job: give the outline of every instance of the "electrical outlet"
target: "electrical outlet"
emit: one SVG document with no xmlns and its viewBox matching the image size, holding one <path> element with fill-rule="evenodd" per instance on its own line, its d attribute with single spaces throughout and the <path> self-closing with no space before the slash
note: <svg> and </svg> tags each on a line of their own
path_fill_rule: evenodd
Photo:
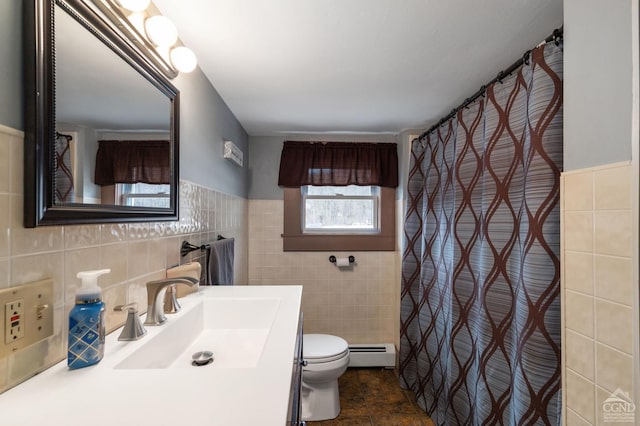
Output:
<svg viewBox="0 0 640 426">
<path fill-rule="evenodd" d="M 4 315 L 0 315 L 0 317 L 4 322 L 4 327 L 0 324 L 0 359 L 5 357 L 53 335 L 53 315 L 54 311 L 53 280 L 47 279 L 40 281 L 0 290 L 0 310 L 4 309 Z"/>
<path fill-rule="evenodd" d="M 19 299 L 5 303 L 5 344 L 10 344 L 24 337 L 25 332 L 24 323 L 24 299 Z"/>
</svg>

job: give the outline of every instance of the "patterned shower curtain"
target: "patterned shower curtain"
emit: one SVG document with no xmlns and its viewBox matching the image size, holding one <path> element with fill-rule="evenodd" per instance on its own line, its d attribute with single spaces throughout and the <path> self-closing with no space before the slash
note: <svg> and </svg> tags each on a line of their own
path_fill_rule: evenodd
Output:
<svg viewBox="0 0 640 426">
<path fill-rule="evenodd" d="M 54 200 L 56 204 L 63 203 L 73 202 L 75 198 L 74 195 L 74 184 L 71 157 L 71 148 L 72 136 L 56 133 L 55 146 L 55 160 L 54 183 Z"/>
<path fill-rule="evenodd" d="M 414 391 L 419 405 L 427 411 L 437 425 L 507 425 L 560 424 L 561 399 L 560 338 L 560 247 L 559 179 L 562 162 L 562 45 L 549 43 L 533 50 L 528 63 L 508 77 L 488 87 L 485 94 L 436 130 L 413 142 L 408 189 L 402 274 L 400 373 L 402 385 Z"/>
</svg>

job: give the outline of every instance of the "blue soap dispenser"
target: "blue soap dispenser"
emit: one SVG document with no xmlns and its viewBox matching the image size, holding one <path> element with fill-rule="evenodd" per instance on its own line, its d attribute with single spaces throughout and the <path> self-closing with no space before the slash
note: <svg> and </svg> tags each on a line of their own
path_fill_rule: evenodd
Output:
<svg viewBox="0 0 640 426">
<path fill-rule="evenodd" d="M 69 369 L 76 369 L 96 364 L 103 358 L 105 337 L 104 304 L 102 300 L 102 292 L 97 283 L 98 276 L 111 272 L 109 268 L 100 270 L 78 272 L 76 276 L 82 280 L 82 287 L 76 292 L 75 305 L 69 313 L 68 354 L 67 360 Z"/>
</svg>

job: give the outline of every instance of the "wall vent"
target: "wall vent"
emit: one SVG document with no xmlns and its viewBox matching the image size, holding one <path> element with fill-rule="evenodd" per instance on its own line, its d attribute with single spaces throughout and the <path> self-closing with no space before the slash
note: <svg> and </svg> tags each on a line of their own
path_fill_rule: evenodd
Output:
<svg viewBox="0 0 640 426">
<path fill-rule="evenodd" d="M 390 369 L 395 368 L 396 358 L 396 353 L 394 345 L 389 343 L 384 344 L 350 344 L 349 346 L 350 356 L 349 367 L 384 367 Z"/>
<path fill-rule="evenodd" d="M 243 153 L 241 149 L 231 141 L 224 141 L 224 145 L 223 158 L 228 159 L 232 161 L 238 165 L 238 166 L 243 167 Z"/>
</svg>

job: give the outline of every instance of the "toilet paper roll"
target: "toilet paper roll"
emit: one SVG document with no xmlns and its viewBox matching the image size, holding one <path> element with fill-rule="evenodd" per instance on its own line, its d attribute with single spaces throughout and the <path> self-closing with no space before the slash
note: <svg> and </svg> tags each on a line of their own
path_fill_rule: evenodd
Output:
<svg viewBox="0 0 640 426">
<path fill-rule="evenodd" d="M 347 267 L 351 266 L 351 265 L 348 258 L 337 258 L 336 261 L 336 266 L 339 267 Z"/>
<path fill-rule="evenodd" d="M 167 269 L 166 274 L 167 278 L 186 277 L 194 278 L 200 280 L 202 268 L 200 262 L 191 262 L 173 268 Z M 178 298 L 183 297 L 198 290 L 198 287 L 191 287 L 184 285 L 176 285 L 176 295 Z"/>
</svg>

